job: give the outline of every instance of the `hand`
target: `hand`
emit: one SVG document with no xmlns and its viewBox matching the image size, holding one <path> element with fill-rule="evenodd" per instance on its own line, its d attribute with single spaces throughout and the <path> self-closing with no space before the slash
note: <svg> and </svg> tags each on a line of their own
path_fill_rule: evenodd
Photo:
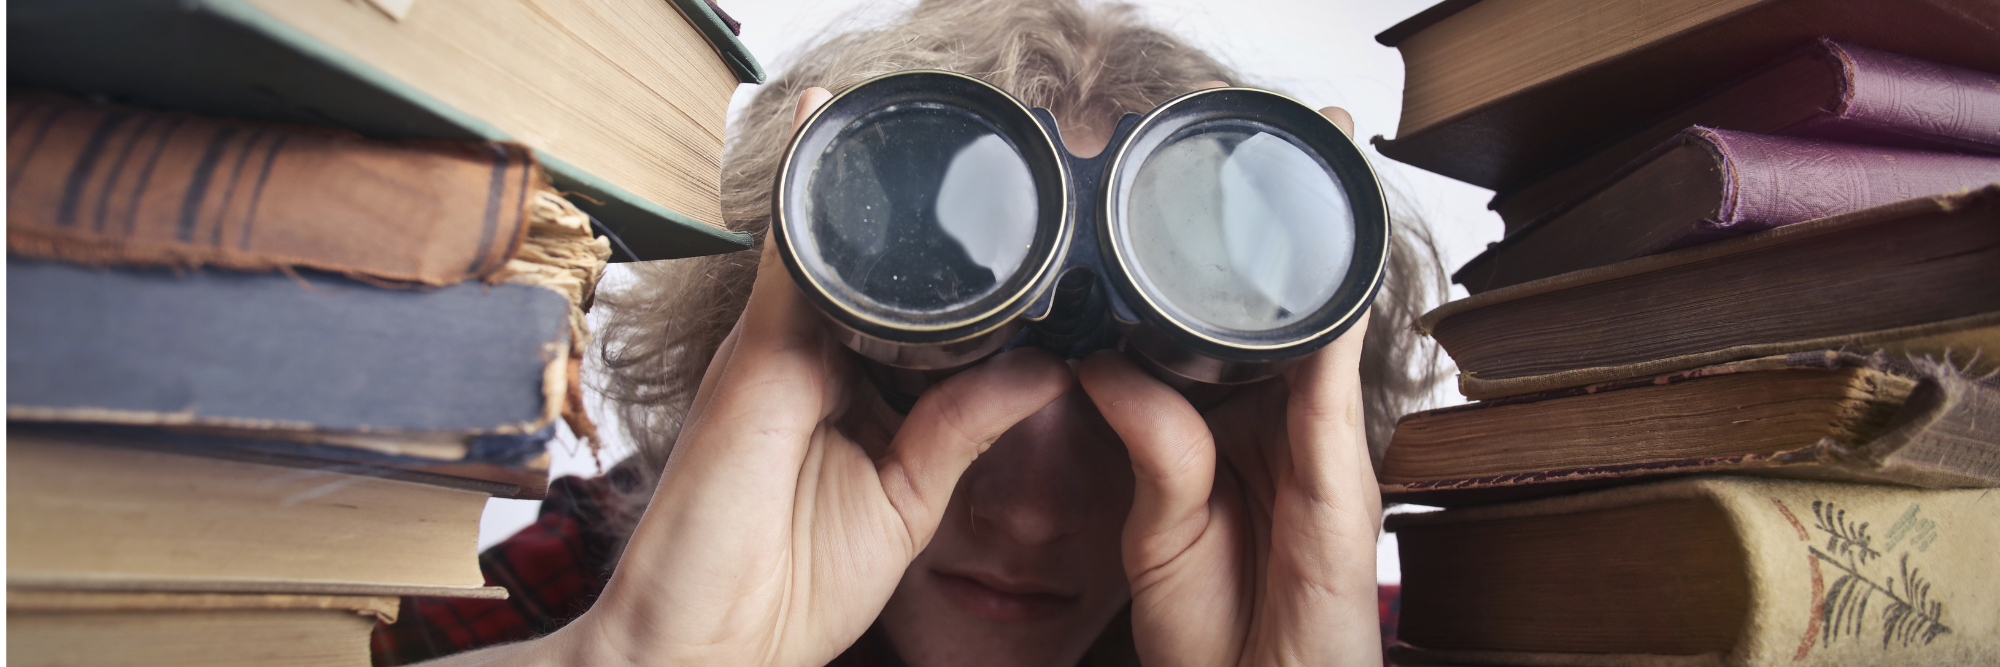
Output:
<svg viewBox="0 0 2000 667">
<path fill-rule="evenodd" d="M 862 634 L 884 606 L 910 562 L 929 543 L 961 473 L 1008 428 L 1064 394 L 1072 379 L 1068 367 L 1045 351 L 1019 350 L 997 356 L 928 389 L 904 419 L 888 408 L 857 366 L 857 357 L 823 332 L 822 318 L 800 293 L 767 239 L 748 307 L 709 367 L 658 488 L 601 599 L 582 617 L 551 637 L 557 658 L 581 664 L 760 665 L 824 665 Z M 800 120 L 830 96 L 815 87 L 801 96 Z"/>
<path fill-rule="evenodd" d="M 1375 546 L 1380 524 L 1380 498 L 1366 446 L 1358 370 L 1366 317 L 1341 337 L 1277 378 L 1242 388 L 1204 414 L 1120 354 L 1105 351 L 1088 358 L 1079 373 L 1084 389 L 1128 448 L 1136 479 L 1133 507 L 1123 530 L 1122 554 L 1133 597 L 1133 633 L 1145 665 L 1380 665 L 1381 661 L 1375 590 Z M 1352 120 L 1343 110 L 1329 107 L 1321 112 L 1352 136 Z"/>
</svg>

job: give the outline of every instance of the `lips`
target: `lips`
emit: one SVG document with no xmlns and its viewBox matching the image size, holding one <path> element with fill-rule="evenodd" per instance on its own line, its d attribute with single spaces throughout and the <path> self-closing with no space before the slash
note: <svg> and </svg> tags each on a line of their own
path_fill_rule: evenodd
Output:
<svg viewBox="0 0 2000 667">
<path fill-rule="evenodd" d="M 1058 616 L 1074 608 L 1080 600 L 1080 595 L 1062 593 L 1049 586 L 1033 582 L 1013 581 L 975 572 L 953 573 L 933 570 L 931 574 L 939 586 L 952 601 L 973 615 L 989 620 L 1003 622 L 1023 622 L 1044 620 Z"/>
</svg>

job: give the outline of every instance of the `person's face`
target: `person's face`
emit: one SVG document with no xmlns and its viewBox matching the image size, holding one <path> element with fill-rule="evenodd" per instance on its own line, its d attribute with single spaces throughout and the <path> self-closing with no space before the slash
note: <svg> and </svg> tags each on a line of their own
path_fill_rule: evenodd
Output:
<svg viewBox="0 0 2000 667">
<path fill-rule="evenodd" d="M 1120 555 L 1120 532 L 1131 503 L 1133 476 L 1123 446 L 1078 386 L 1065 396 L 1011 429 L 971 466 L 959 482 L 934 539 L 910 566 L 882 614 L 884 630 L 900 656 L 911 665 L 1065 665 L 1074 663 L 1130 597 Z"/>
</svg>

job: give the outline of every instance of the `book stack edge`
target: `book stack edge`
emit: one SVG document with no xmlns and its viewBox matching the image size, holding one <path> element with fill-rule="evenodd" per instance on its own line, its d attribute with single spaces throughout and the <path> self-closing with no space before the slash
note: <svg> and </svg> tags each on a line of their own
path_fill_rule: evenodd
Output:
<svg viewBox="0 0 2000 667">
<path fill-rule="evenodd" d="M 1988 561 L 2000 536 L 2000 422 L 2000 290 L 2000 65 L 1982 45 L 2000 39 L 2000 15 L 1988 4 L 1935 0 L 1899 5 L 1892 21 L 1875 5 L 1800 0 L 1574 6 L 1530 0 L 1444 3 L 1382 36 L 1403 51 L 1408 71 L 1403 138 L 1377 141 L 1388 156 L 1493 189 L 1509 235 L 1453 276 L 1473 295 L 1427 313 L 1419 324 L 1458 364 L 1460 390 L 1475 403 L 1408 415 L 1400 420 L 1379 474 L 1385 499 L 1447 508 L 1389 517 L 1402 551 L 1403 595 L 1394 661 L 1407 664 L 1554 665 L 1974 664 L 2000 660 L 2000 619 L 1979 600 L 2000 591 Z M 1515 71 L 1478 84 L 1446 85 L 1480 69 L 1452 55 L 1518 53 Z M 1570 30 L 1528 29 L 1545 22 L 1628 27 L 1617 44 Z"/>
</svg>

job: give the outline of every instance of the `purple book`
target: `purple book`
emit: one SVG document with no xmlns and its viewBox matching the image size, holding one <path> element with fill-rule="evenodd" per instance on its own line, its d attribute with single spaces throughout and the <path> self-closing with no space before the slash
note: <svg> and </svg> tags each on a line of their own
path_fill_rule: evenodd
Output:
<svg viewBox="0 0 2000 667">
<path fill-rule="evenodd" d="M 1958 192 L 2000 182 L 2000 157 L 1890 148 L 1693 127 L 1616 173 L 1608 186 L 1496 244 L 1464 266 L 1453 279 L 1474 293 L 1731 237 L 1917 197 Z"/>
<path fill-rule="evenodd" d="M 1510 234 L 1603 187 L 1619 169 L 1685 129 L 1695 126 L 1913 149 L 2000 154 L 2000 75 L 1937 64 L 1924 60 L 1821 39 L 1746 76 L 1645 124 L 1620 138 L 1568 159 L 1568 164 L 1524 186 L 1502 190 L 1489 206 L 1501 214 Z"/>
</svg>

